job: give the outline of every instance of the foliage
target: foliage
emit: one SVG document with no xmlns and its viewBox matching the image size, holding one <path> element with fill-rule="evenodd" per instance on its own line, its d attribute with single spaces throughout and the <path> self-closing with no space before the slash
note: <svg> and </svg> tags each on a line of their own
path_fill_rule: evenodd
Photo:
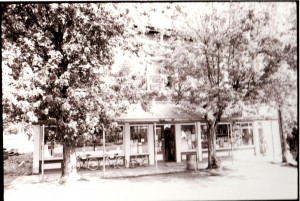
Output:
<svg viewBox="0 0 300 201">
<path fill-rule="evenodd" d="M 86 4 L 15 4 L 15 5 L 2 5 L 3 31 L 3 77 L 5 77 L 3 91 L 3 102 L 5 114 L 10 115 L 10 120 L 24 120 L 28 122 L 43 122 L 58 125 L 59 133 L 63 133 L 63 137 L 66 141 L 74 143 L 76 136 L 85 132 L 88 126 L 93 127 L 101 122 L 106 124 L 115 116 L 126 109 L 128 102 L 124 100 L 124 96 L 131 97 L 133 92 L 129 89 L 134 87 L 132 80 L 113 76 L 109 69 L 113 62 L 112 57 L 114 48 L 126 41 L 123 37 L 125 33 L 125 26 L 121 21 L 121 13 L 110 12 L 114 5 Z M 100 115 L 92 118 L 88 115 L 91 111 Z"/>
<path fill-rule="evenodd" d="M 68 158 L 74 149 L 78 138 L 86 133 L 93 134 L 97 131 L 117 126 L 112 120 L 121 113 L 125 111 L 130 103 L 138 100 L 140 95 L 137 91 L 141 84 L 134 76 L 122 76 L 111 70 L 114 62 L 114 55 L 116 51 L 138 53 L 140 48 L 135 38 L 139 29 L 134 27 L 132 20 L 128 14 L 128 8 L 118 4 L 96 4 L 92 3 L 80 4 L 51 4 L 1 4 L 2 26 L 2 46 L 3 108 L 7 121 L 17 122 L 22 121 L 29 123 L 37 122 L 42 124 L 55 125 L 57 130 L 55 137 L 64 143 L 64 154 L 66 163 L 70 162 Z"/>
<path fill-rule="evenodd" d="M 292 132 L 288 134 L 288 135 L 287 139 L 289 144 L 290 150 L 296 150 L 296 148 L 298 145 L 297 141 L 299 136 L 298 129 L 296 126 L 296 124 L 295 122 L 293 129 L 292 127 Z"/>
<path fill-rule="evenodd" d="M 281 114 L 280 128 L 282 128 L 281 132 L 282 158 L 285 163 L 289 158 L 288 156 L 287 142 L 291 144 L 291 138 L 287 138 L 295 126 L 295 122 L 297 118 L 297 77 L 296 70 L 297 60 L 296 51 L 297 47 L 296 34 L 297 36 L 296 27 L 296 6 L 291 4 L 286 6 L 286 10 L 283 10 L 273 5 L 272 12 L 278 13 L 278 16 L 270 16 L 270 19 L 273 23 L 269 26 L 272 30 L 269 35 L 276 42 L 267 46 L 274 51 L 269 51 L 268 55 L 271 60 L 271 65 L 278 65 L 279 67 L 277 71 L 272 73 L 272 75 L 267 78 L 261 88 L 261 95 L 260 99 L 264 102 L 278 109 L 278 114 Z M 286 14 L 286 17 L 281 16 Z"/>
<path fill-rule="evenodd" d="M 290 66 L 285 63 L 285 64 L 281 66 L 279 70 L 270 77 L 269 83 L 265 85 L 263 89 L 265 94 L 261 99 L 268 103 L 274 107 L 279 109 L 282 111 L 283 119 L 283 129 L 286 136 L 288 132 L 291 133 L 297 118 L 297 76 L 295 70 L 290 68 Z"/>
<path fill-rule="evenodd" d="M 274 20 L 270 18 L 271 12 L 266 5 L 258 3 L 225 4 L 221 7 L 217 3 L 177 5 L 177 27 L 174 27 L 174 35 L 169 41 L 167 59 L 165 63 L 165 72 L 173 78 L 174 84 L 174 89 L 173 100 L 193 111 L 197 111 L 205 118 L 208 127 L 210 131 L 208 136 L 209 142 L 209 167 L 218 166 L 213 163 L 216 161 L 215 148 L 215 134 L 217 125 L 221 118 L 225 116 L 230 117 L 234 114 L 247 109 L 246 105 L 259 107 L 264 101 L 267 102 L 263 97 L 267 97 L 265 91 L 261 90 L 262 86 L 268 85 L 273 76 L 284 63 L 293 63 L 286 60 L 285 47 L 283 41 L 282 21 L 278 21 L 274 26 Z M 283 21 L 286 22 L 288 15 L 285 15 Z M 289 57 L 294 59 L 294 53 Z M 280 8 L 275 6 L 275 10 Z M 274 32 L 279 34 L 273 35 Z"/>
</svg>

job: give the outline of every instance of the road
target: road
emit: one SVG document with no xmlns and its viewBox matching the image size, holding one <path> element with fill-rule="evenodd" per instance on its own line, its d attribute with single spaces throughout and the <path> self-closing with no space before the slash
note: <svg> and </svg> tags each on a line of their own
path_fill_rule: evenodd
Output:
<svg viewBox="0 0 300 201">
<path fill-rule="evenodd" d="M 31 181 L 19 180 L 14 181 L 12 185 L 5 189 L 4 197 L 4 201 L 32 200 L 57 200 L 84 200 L 88 199 L 97 200 L 221 200 L 236 200 L 285 199 L 297 199 L 298 175 L 297 168 L 264 162 L 253 163 L 244 161 L 234 165 L 230 170 L 219 172 L 215 175 L 213 173 L 203 171 L 140 177 L 134 178 L 108 179 L 88 178 L 85 180 L 73 183 L 61 184 L 57 182 L 46 182 L 42 183 L 32 180 Z"/>
</svg>

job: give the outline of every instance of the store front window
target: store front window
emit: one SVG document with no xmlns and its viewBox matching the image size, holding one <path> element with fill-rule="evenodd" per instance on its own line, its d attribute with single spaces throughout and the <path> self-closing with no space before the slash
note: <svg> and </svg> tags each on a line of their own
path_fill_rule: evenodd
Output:
<svg viewBox="0 0 300 201">
<path fill-rule="evenodd" d="M 121 155 L 125 154 L 124 153 L 123 139 L 124 131 L 123 126 L 118 126 L 117 128 L 113 129 L 110 131 L 105 133 L 105 150 L 113 153 L 117 153 Z M 103 136 L 102 134 L 98 136 L 98 142 L 100 142 L 100 146 L 96 148 L 101 150 L 103 149 Z"/>
<path fill-rule="evenodd" d="M 148 153 L 148 141 L 147 137 L 148 131 L 148 127 L 145 125 L 137 126 L 130 126 L 130 146 L 131 154 Z"/>
<path fill-rule="evenodd" d="M 44 128 L 44 156 L 45 158 L 56 157 L 63 157 L 63 147 L 62 143 L 61 143 L 58 135 L 57 134 L 57 130 L 55 126 L 48 126 Z"/>
<path fill-rule="evenodd" d="M 186 151 L 195 150 L 196 148 L 196 138 L 195 125 L 181 125 L 181 149 L 182 151 Z"/>
<path fill-rule="evenodd" d="M 200 129 L 201 127 L 201 139 L 202 149 L 207 149 L 208 147 L 208 142 L 207 138 L 208 134 L 207 131 L 208 133 L 207 126 L 205 124 L 201 124 Z"/>
<path fill-rule="evenodd" d="M 99 152 L 99 155 L 102 155 L 103 151 L 103 134 L 102 130 L 98 130 L 96 129 L 94 134 L 92 135 L 88 133 L 85 134 L 81 136 L 77 143 L 76 152 L 90 152 L 92 151 Z M 115 128 L 114 128 L 109 131 L 105 132 L 105 150 L 106 152 L 117 153 L 121 155 L 124 153 L 123 150 L 124 149 L 123 144 L 123 135 L 124 131 L 123 130 L 123 126 L 119 126 Z"/>
<path fill-rule="evenodd" d="M 230 124 L 228 123 L 221 123 L 217 126 L 216 137 L 216 148 L 225 148 L 230 147 Z M 203 124 L 200 126 L 201 130 L 202 148 L 205 149 L 209 148 L 208 147 L 208 139 L 207 137 L 209 132 L 206 125 L 204 124 Z"/>
<path fill-rule="evenodd" d="M 217 147 L 215 148 L 225 148 L 230 147 L 230 125 L 231 124 L 227 123 L 222 124 L 224 123 L 220 124 L 219 124 L 217 128 L 216 137 L 216 145 Z"/>
<path fill-rule="evenodd" d="M 239 139 L 238 145 L 242 146 L 246 146 L 253 145 L 253 130 L 252 123 L 236 123 L 239 129 L 240 138 Z"/>
<path fill-rule="evenodd" d="M 232 129 L 232 135 L 231 132 L 231 124 L 229 123 L 220 123 L 217 128 L 216 135 L 216 148 L 227 148 L 231 147 L 231 137 L 233 138 L 232 142 L 232 146 L 236 147 L 245 146 L 249 146 L 253 145 L 253 130 L 252 123 L 248 122 L 244 123 L 235 123 Z M 207 138 L 208 134 L 207 126 L 204 124 L 201 125 L 201 130 L 202 148 L 204 149 L 208 148 L 208 142 Z"/>
</svg>

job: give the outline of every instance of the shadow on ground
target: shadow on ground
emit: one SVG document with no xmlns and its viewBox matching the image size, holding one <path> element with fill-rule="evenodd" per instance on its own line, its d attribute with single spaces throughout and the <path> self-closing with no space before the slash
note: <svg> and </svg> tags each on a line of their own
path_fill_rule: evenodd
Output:
<svg viewBox="0 0 300 201">
<path fill-rule="evenodd" d="M 203 170 L 193 171 L 189 171 L 177 173 L 171 173 L 155 175 L 143 176 L 139 177 L 123 178 L 119 178 L 116 180 L 123 181 L 128 181 L 132 183 L 154 183 L 158 181 L 161 183 L 168 183 L 173 181 L 176 182 L 177 180 L 181 180 L 190 182 L 197 181 L 201 180 L 206 181 L 210 180 L 213 181 L 215 177 L 226 177 L 230 179 L 236 179 L 245 180 L 246 178 L 245 176 L 233 174 L 237 171 L 235 170 L 226 169 L 224 170 L 213 170 L 201 169 Z M 151 180 L 147 179 L 149 178 L 153 178 Z"/>
</svg>

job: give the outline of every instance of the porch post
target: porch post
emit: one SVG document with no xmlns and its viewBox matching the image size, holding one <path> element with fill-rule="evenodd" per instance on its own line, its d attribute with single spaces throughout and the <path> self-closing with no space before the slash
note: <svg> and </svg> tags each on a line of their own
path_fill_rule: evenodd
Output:
<svg viewBox="0 0 300 201">
<path fill-rule="evenodd" d="M 196 122 L 197 139 L 197 151 L 196 149 L 197 153 L 198 161 L 202 161 L 203 160 L 202 151 L 202 142 L 201 127 L 200 122 Z"/>
<path fill-rule="evenodd" d="M 44 179 L 44 161 L 45 147 L 44 140 L 45 142 L 45 125 L 42 125 L 42 163 L 41 167 L 42 173 L 42 182 Z"/>
<path fill-rule="evenodd" d="M 175 124 L 175 137 L 176 143 L 175 141 L 176 149 L 176 161 L 177 163 L 181 163 L 181 146 L 180 148 L 181 144 L 181 133 L 180 124 Z"/>
<path fill-rule="evenodd" d="M 154 125 L 152 124 L 148 124 L 148 149 L 149 159 L 149 163 L 150 165 L 154 165 L 154 139 L 153 135 L 154 131 L 153 129 Z"/>
<path fill-rule="evenodd" d="M 125 123 L 124 130 L 124 145 L 125 149 L 124 150 L 125 154 L 125 158 L 127 162 L 126 165 L 126 167 L 129 167 L 130 157 L 130 128 L 129 123 Z"/>
<path fill-rule="evenodd" d="M 32 173 L 35 174 L 39 174 L 39 163 L 41 152 L 42 139 L 41 138 L 41 126 L 39 125 L 34 125 L 33 128 L 33 132 L 34 134 L 33 139 L 34 143 L 33 158 L 33 162 Z"/>
<path fill-rule="evenodd" d="M 157 144 L 158 142 L 156 130 L 156 123 L 154 123 L 154 143 L 155 157 L 155 172 L 157 172 Z"/>
<path fill-rule="evenodd" d="M 252 125 L 253 133 L 253 141 L 255 148 L 255 155 L 258 156 L 260 155 L 260 143 L 258 129 L 259 129 L 258 122 L 256 121 L 254 121 Z"/>
</svg>

